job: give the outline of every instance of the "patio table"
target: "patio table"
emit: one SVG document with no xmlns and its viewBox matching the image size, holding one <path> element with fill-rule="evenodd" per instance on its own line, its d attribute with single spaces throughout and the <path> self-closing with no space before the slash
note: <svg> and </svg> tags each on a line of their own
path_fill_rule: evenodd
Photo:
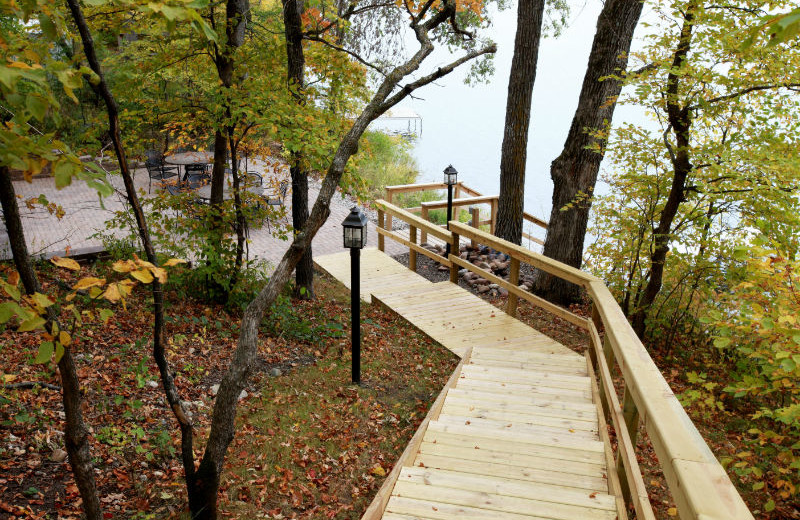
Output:
<svg viewBox="0 0 800 520">
<path fill-rule="evenodd" d="M 164 157 L 164 163 L 179 166 L 184 166 L 184 181 L 185 179 L 185 166 L 199 164 L 213 164 L 214 160 L 214 152 L 204 151 L 192 151 L 188 152 L 181 152 Z"/>
</svg>

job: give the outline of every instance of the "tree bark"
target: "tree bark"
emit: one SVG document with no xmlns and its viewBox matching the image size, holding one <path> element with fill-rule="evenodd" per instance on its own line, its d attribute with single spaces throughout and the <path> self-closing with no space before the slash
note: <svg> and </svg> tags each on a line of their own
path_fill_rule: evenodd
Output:
<svg viewBox="0 0 800 520">
<path fill-rule="evenodd" d="M 643 6 L 642 0 L 607 0 L 600 14 L 576 111 L 562 153 L 551 163 L 551 175 L 554 185 L 551 212 L 543 254 L 549 257 L 577 268 L 581 267 L 584 243 L 594 188 L 605 151 L 605 136 L 599 137 L 593 132 L 605 133 L 610 125 L 622 84 L 620 77 L 626 71 L 630 46 Z M 540 271 L 534 286 L 534 292 L 552 301 L 560 303 L 570 303 L 578 299 L 578 286 Z"/>
<path fill-rule="evenodd" d="M 101 520 L 103 516 L 94 476 L 94 467 L 89 446 L 88 431 L 82 416 L 80 386 L 70 347 L 64 345 L 64 352 L 58 363 L 59 373 L 62 385 L 62 399 L 65 416 L 65 445 L 76 484 L 83 502 L 83 509 L 88 520 Z M 39 281 L 31 264 L 20 216 L 15 192 L 8 167 L 2 166 L 0 170 L 0 201 L 15 265 L 23 284 L 26 293 L 30 295 L 40 291 Z M 48 328 L 52 331 L 52 324 L 57 322 L 57 318 L 52 308 L 48 308 Z"/>
<path fill-rule="evenodd" d="M 121 138 L 118 108 L 106 81 L 95 50 L 95 46 L 87 24 L 77 0 L 66 0 L 80 34 L 85 54 L 91 69 L 97 76 L 99 81 L 90 84 L 97 94 L 105 102 L 109 123 L 109 131 L 117 158 L 129 202 L 133 211 L 139 236 L 148 261 L 157 266 L 158 260 L 151 241 L 144 213 L 138 199 Z M 163 288 L 156 278 L 151 284 L 154 308 L 153 347 L 153 356 L 159 370 L 163 388 L 168 403 L 178 422 L 181 432 L 181 453 L 187 485 L 187 492 L 191 498 L 194 494 L 194 474 L 195 470 L 193 448 L 193 426 L 186 415 L 181 401 L 165 354 L 163 337 L 164 311 Z"/>
<path fill-rule="evenodd" d="M 287 86 L 296 102 L 300 105 L 305 105 L 304 82 L 304 53 L 302 43 L 303 38 L 301 14 L 301 3 L 296 0 L 283 0 L 283 10 L 287 55 Z M 308 173 L 303 167 L 303 158 L 300 152 L 292 152 L 290 171 L 292 186 L 292 225 L 295 230 L 302 230 L 306 224 L 309 216 L 308 185 Z M 314 296 L 313 287 L 313 266 L 311 245 L 309 245 L 295 268 L 295 296 L 311 300 Z"/>
<path fill-rule="evenodd" d="M 679 98 L 681 74 L 680 70 L 685 61 L 691 47 L 694 13 L 697 7 L 696 2 L 690 2 L 686 9 L 678 45 L 673 56 L 673 62 L 667 77 L 666 99 L 668 120 L 675 138 L 675 147 L 670 154 L 673 167 L 673 178 L 667 200 L 660 216 L 659 223 L 653 234 L 653 252 L 651 256 L 650 276 L 632 317 L 634 331 L 642 338 L 646 331 L 646 317 L 662 286 L 665 260 L 669 250 L 670 235 L 673 223 L 685 195 L 686 180 L 693 169 L 690 156 L 690 134 L 692 122 L 691 108 L 688 101 L 681 106 Z"/>
<path fill-rule="evenodd" d="M 514 51 L 509 79 L 504 134 L 501 152 L 499 205 L 495 235 L 516 244 L 521 244 L 524 206 L 524 191 L 529 125 L 533 86 L 535 81 L 545 0 L 519 0 Z"/>
<path fill-rule="evenodd" d="M 393 94 L 399 82 L 418 69 L 423 60 L 430 55 L 434 48 L 428 33 L 455 15 L 455 3 L 451 0 L 443 0 L 439 11 L 423 24 L 413 19 L 411 25 L 421 47 L 408 61 L 392 70 L 384 79 L 372 99 L 357 118 L 337 148 L 305 227 L 298 232 L 266 285 L 244 311 L 238 343 L 230 364 L 221 382 L 215 402 L 211 427 L 204 454 L 196 475 L 196 484 L 202 500 L 191 504 L 194 519 L 215 520 L 217 516 L 216 506 L 221 472 L 227 450 L 234 436 L 238 397 L 248 380 L 257 352 L 258 327 L 266 311 L 275 301 L 311 241 L 330 213 L 329 205 L 340 181 L 349 158 L 356 152 L 358 141 L 370 122 L 419 88 L 449 73 L 458 66 L 484 54 L 497 51 L 494 45 L 475 50 L 428 75 L 404 85 Z"/>
</svg>

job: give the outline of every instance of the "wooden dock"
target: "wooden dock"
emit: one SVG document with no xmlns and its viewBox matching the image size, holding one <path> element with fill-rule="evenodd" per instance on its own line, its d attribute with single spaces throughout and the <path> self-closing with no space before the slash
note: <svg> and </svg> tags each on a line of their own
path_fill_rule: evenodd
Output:
<svg viewBox="0 0 800 520">
<path fill-rule="evenodd" d="M 364 249 L 362 256 L 361 291 L 362 299 L 382 304 L 463 359 L 460 363 L 363 518 L 395 520 L 430 519 L 609 519 L 626 518 L 622 498 L 611 492 L 608 467 L 613 458 L 598 403 L 598 394 L 587 359 L 521 322 L 451 282 L 431 283 L 377 250 Z M 317 266 L 349 286 L 349 252 L 314 258 Z"/>
</svg>

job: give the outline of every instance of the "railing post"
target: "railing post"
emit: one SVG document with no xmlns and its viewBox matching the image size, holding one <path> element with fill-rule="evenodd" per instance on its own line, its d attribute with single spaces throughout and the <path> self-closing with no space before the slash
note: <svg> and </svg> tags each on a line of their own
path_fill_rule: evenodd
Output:
<svg viewBox="0 0 800 520">
<path fill-rule="evenodd" d="M 409 248 L 409 269 L 416 272 L 417 266 L 417 251 L 412 248 Z M 414 226 L 410 226 L 409 233 L 409 239 L 412 244 L 417 244 L 417 228 Z"/>
<path fill-rule="evenodd" d="M 638 410 L 629 391 L 626 386 L 624 394 L 622 406 L 623 418 L 634 449 L 636 448 L 636 443 L 638 434 L 639 418 Z M 626 504 L 630 504 L 632 500 L 630 488 L 625 469 L 623 459 L 620 455 L 618 446 L 616 461 L 616 471 L 618 475 L 622 490 L 623 497 Z"/>
<path fill-rule="evenodd" d="M 388 214 L 386 217 L 386 222 L 384 228 L 390 231 L 392 230 L 392 214 Z M 393 198 L 394 190 L 388 189 L 387 187 L 386 194 L 386 198 L 387 202 L 393 204 Z"/>
<path fill-rule="evenodd" d="M 454 198 L 457 199 L 461 198 L 461 184 L 459 181 L 455 186 L 454 194 Z M 461 205 L 460 206 L 455 207 L 455 214 L 452 216 L 455 220 L 460 222 L 460 215 L 462 211 Z"/>
<path fill-rule="evenodd" d="M 476 229 L 480 229 L 480 208 L 476 206 L 470 206 L 469 211 L 471 215 L 471 226 Z M 476 239 L 471 239 L 471 247 L 475 248 L 477 245 Z"/>
<path fill-rule="evenodd" d="M 496 230 L 498 207 L 498 199 L 493 199 L 490 205 L 491 209 L 490 218 L 490 232 L 493 236 L 496 232 Z"/>
<path fill-rule="evenodd" d="M 509 282 L 512 286 L 517 287 L 519 282 L 520 260 L 513 256 L 510 261 L 509 270 Z M 518 296 L 509 290 L 506 312 L 513 317 L 515 316 L 518 303 Z"/>
<path fill-rule="evenodd" d="M 429 221 L 428 214 L 428 208 L 423 206 L 421 209 L 421 218 L 424 220 Z M 421 243 L 426 243 L 427 241 L 427 231 L 423 229 L 420 234 L 420 239 Z"/>
<path fill-rule="evenodd" d="M 459 234 L 453 232 L 451 238 L 452 242 L 451 253 L 452 256 L 460 256 L 460 238 Z M 458 276 L 459 266 L 448 257 L 448 259 L 451 263 L 450 268 L 450 282 L 456 284 L 458 283 Z"/>
<path fill-rule="evenodd" d="M 383 209 L 378 208 L 378 228 L 384 228 L 384 217 L 385 217 Z M 385 243 L 385 238 L 383 234 L 378 233 L 378 247 L 379 251 L 384 251 Z"/>
</svg>

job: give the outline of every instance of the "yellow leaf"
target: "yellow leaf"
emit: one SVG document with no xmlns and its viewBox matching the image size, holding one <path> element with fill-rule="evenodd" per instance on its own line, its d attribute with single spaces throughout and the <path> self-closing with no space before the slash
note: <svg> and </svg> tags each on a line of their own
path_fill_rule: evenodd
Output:
<svg viewBox="0 0 800 520">
<path fill-rule="evenodd" d="M 187 261 L 182 259 L 174 258 L 170 258 L 162 265 L 166 267 L 171 267 L 176 265 L 183 264 L 187 263 Z"/>
<path fill-rule="evenodd" d="M 146 284 L 150 283 L 154 280 L 153 276 L 148 269 L 141 269 L 136 271 L 131 272 L 130 275 L 134 278 Z"/>
<path fill-rule="evenodd" d="M 17 286 L 20 280 L 20 276 L 18 272 L 17 271 L 13 271 L 9 274 L 7 282 L 13 286 Z"/>
<path fill-rule="evenodd" d="M 158 279 L 159 283 L 164 284 L 167 282 L 167 273 L 165 269 L 158 267 L 154 267 L 150 269 L 150 270 L 154 276 Z"/>
<path fill-rule="evenodd" d="M 2 374 L 2 379 L 3 383 L 9 383 L 15 380 L 19 376 L 12 374 Z"/>
<path fill-rule="evenodd" d="M 112 269 L 117 272 L 123 273 L 127 273 L 137 268 L 135 263 L 131 260 L 119 260 L 112 265 Z"/>
<path fill-rule="evenodd" d="M 677 508 L 673 507 L 669 508 L 668 507 L 667 513 L 670 517 L 674 517 L 677 516 Z"/>
<path fill-rule="evenodd" d="M 105 279 L 93 277 L 88 277 L 80 279 L 71 289 L 76 290 L 85 289 L 96 286 L 100 287 L 105 284 Z"/>
<path fill-rule="evenodd" d="M 134 255 L 135 259 L 137 265 L 141 267 L 151 268 L 155 267 L 153 264 L 147 261 L 139 259 L 139 258 Z"/>
<path fill-rule="evenodd" d="M 55 256 L 50 260 L 56 266 L 76 271 L 80 271 L 80 266 L 75 260 L 68 258 L 63 258 Z"/>
<path fill-rule="evenodd" d="M 59 342 L 63 345 L 68 347 L 71 343 L 71 338 L 70 334 L 62 330 L 59 334 Z"/>
<path fill-rule="evenodd" d="M 113 283 L 108 286 L 102 296 L 107 300 L 111 302 L 117 302 L 121 297 L 119 289 L 119 284 Z"/>
<path fill-rule="evenodd" d="M 371 468 L 370 473 L 377 476 L 384 477 L 386 474 L 385 470 L 378 464 L 375 465 L 375 466 Z"/>
</svg>

